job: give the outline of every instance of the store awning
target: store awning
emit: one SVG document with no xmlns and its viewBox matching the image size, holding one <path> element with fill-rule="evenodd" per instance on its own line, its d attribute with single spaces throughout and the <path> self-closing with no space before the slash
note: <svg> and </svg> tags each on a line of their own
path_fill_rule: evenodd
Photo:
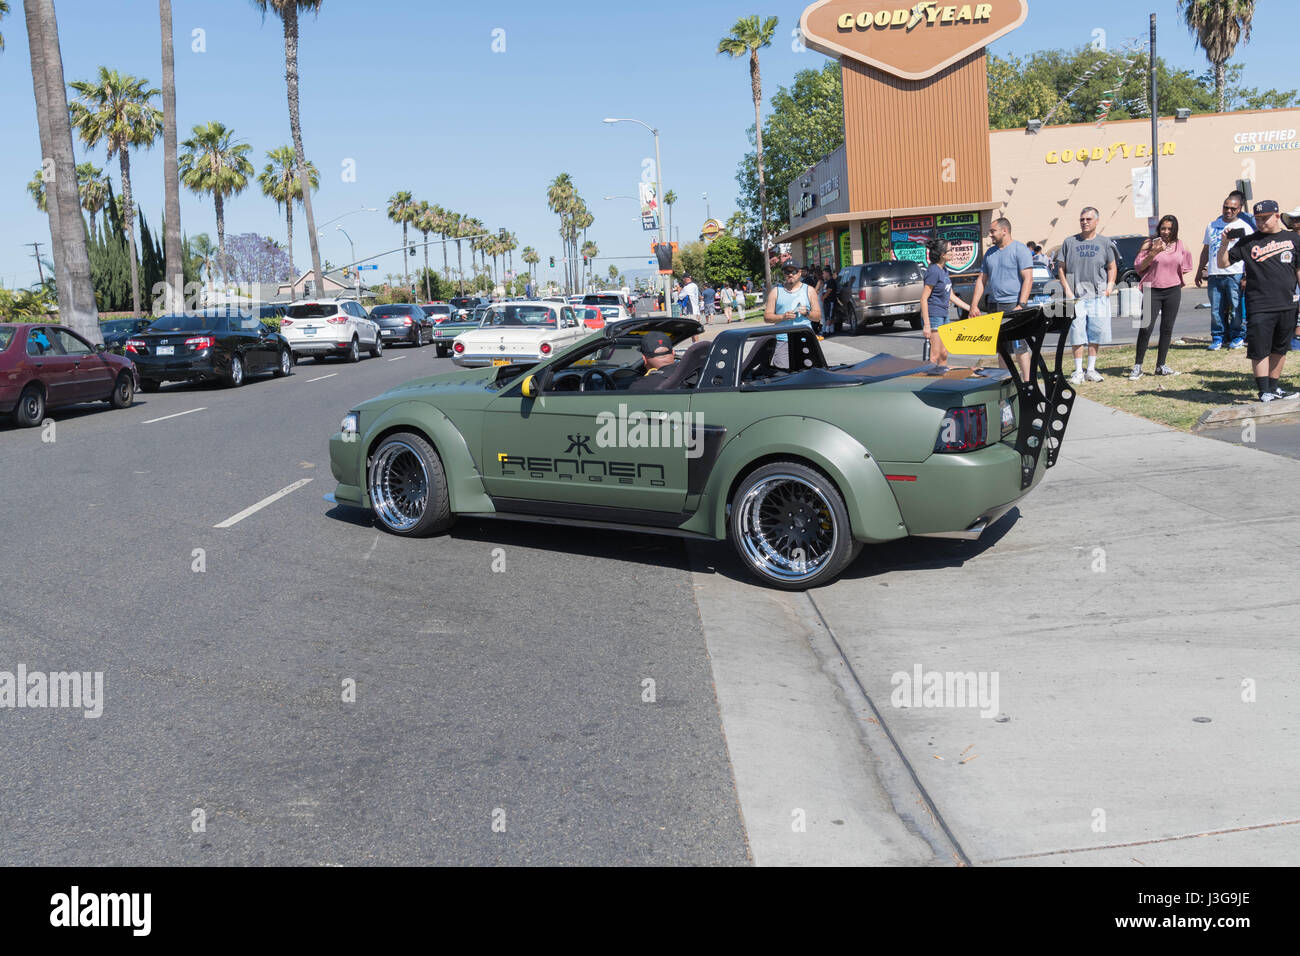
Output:
<svg viewBox="0 0 1300 956">
<path fill-rule="evenodd" d="M 980 203 L 966 203 L 921 207 L 905 207 L 829 214 L 799 225 L 776 238 L 775 242 L 780 243 L 792 242 L 799 237 L 850 222 L 905 217 L 995 210 L 1001 208 L 1003 204 L 1000 200 Z"/>
</svg>

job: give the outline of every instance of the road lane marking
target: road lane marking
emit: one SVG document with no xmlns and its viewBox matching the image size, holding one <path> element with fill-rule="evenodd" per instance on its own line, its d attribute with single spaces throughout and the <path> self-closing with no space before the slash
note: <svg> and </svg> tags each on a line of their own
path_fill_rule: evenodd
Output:
<svg viewBox="0 0 1300 956">
<path fill-rule="evenodd" d="M 336 376 L 339 373 L 330 373 L 328 374 L 311 379 L 307 380 L 307 383 L 315 382 Z"/>
<path fill-rule="evenodd" d="M 206 410 L 206 407 L 200 407 L 145 421 L 141 424 L 149 424 L 166 420 L 201 411 Z"/>
<path fill-rule="evenodd" d="M 402 355 L 404 356 L 400 356 L 393 358 L 391 358 L 387 361 L 393 362 L 397 361 L 402 360 L 408 356 Z"/>
<path fill-rule="evenodd" d="M 304 478 L 290 485 L 220 523 L 213 527 L 218 529 L 228 528 L 287 495 L 311 482 L 312 478 Z"/>
</svg>

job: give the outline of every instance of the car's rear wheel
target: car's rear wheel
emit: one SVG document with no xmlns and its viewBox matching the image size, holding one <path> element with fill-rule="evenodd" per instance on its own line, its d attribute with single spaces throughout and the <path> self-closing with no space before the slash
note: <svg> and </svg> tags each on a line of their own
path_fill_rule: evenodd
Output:
<svg viewBox="0 0 1300 956">
<path fill-rule="evenodd" d="M 144 378 L 142 378 L 140 384 L 140 390 L 145 393 L 155 393 L 159 391 L 161 383 L 155 380 Z"/>
<path fill-rule="evenodd" d="M 34 383 L 28 385 L 21 394 L 13 413 L 14 420 L 17 425 L 23 427 L 32 427 L 40 425 L 45 416 L 46 404 L 44 390 L 38 385 Z"/>
<path fill-rule="evenodd" d="M 910 328 L 913 330 L 919 330 L 923 328 L 923 321 L 922 317 L 918 315 L 919 316 L 914 316 L 909 319 Z"/>
<path fill-rule="evenodd" d="M 411 537 L 422 537 L 440 533 L 448 529 L 454 521 L 450 508 L 446 478 L 440 458 L 434 448 L 418 434 L 400 431 L 389 436 L 377 447 L 371 458 L 367 480 L 367 487 L 372 506 L 382 528 L 394 534 Z"/>
<path fill-rule="evenodd" d="M 882 325 L 883 329 L 887 331 L 892 329 L 895 325 L 896 321 L 897 320 L 890 318 L 882 320 Z"/>
<path fill-rule="evenodd" d="M 226 384 L 232 388 L 236 388 L 243 384 L 244 378 L 244 366 L 241 358 L 238 354 L 234 354 L 231 358 L 229 371 L 226 376 Z"/>
<path fill-rule="evenodd" d="M 369 350 L 370 357 L 376 358 L 381 357 L 384 347 L 382 339 L 377 333 L 374 343 Z"/>
<path fill-rule="evenodd" d="M 350 343 L 345 356 L 348 363 L 357 363 L 360 359 L 360 353 L 358 340 L 355 334 Z"/>
<path fill-rule="evenodd" d="M 450 347 L 441 344 L 436 345 L 436 353 L 438 358 L 446 358 L 450 353 Z"/>
<path fill-rule="evenodd" d="M 121 372 L 118 377 L 109 399 L 110 404 L 115 408 L 121 409 L 129 407 L 133 401 L 135 389 L 134 381 L 130 372 Z"/>
<path fill-rule="evenodd" d="M 293 363 L 292 353 L 286 349 L 282 349 L 280 353 L 279 364 L 273 373 L 277 377 L 284 377 L 291 374 Z"/>
<path fill-rule="evenodd" d="M 786 461 L 764 465 L 748 475 L 737 490 L 730 504 L 729 533 L 733 544 L 744 565 L 764 583 L 783 590 L 804 590 L 832 582 L 861 551 L 861 543 L 853 540 L 847 509 L 833 482 L 819 471 L 799 463 Z"/>
<path fill-rule="evenodd" d="M 858 311 L 856 307 L 851 305 L 848 310 L 848 316 L 850 325 L 849 334 L 855 336 L 860 333 L 860 325 L 858 317 Z"/>
</svg>

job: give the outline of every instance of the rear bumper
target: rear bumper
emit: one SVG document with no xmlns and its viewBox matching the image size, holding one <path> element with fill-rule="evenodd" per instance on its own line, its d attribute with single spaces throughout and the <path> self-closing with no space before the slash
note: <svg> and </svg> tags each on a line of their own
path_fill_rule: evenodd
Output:
<svg viewBox="0 0 1300 956">
<path fill-rule="evenodd" d="M 396 326 L 388 327 L 380 326 L 379 329 L 380 336 L 384 342 L 398 342 L 407 341 L 414 343 L 416 340 L 417 331 L 415 326 Z"/>
<path fill-rule="evenodd" d="M 865 317 L 874 318 L 906 317 L 920 312 L 920 302 L 913 302 L 878 304 L 860 303 L 859 310 Z"/>
<path fill-rule="evenodd" d="M 452 357 L 454 364 L 463 367 L 474 368 L 491 366 L 495 363 L 510 364 L 529 364 L 536 363 L 542 359 L 537 355 L 506 353 L 465 353 L 458 355 L 453 353 Z"/>
<path fill-rule="evenodd" d="M 230 364 L 219 355 L 206 355 L 208 356 L 186 357 L 178 359 L 137 356 L 131 356 L 135 367 L 137 380 L 144 379 L 157 382 L 178 381 L 191 381 L 215 378 L 228 374 Z"/>
</svg>

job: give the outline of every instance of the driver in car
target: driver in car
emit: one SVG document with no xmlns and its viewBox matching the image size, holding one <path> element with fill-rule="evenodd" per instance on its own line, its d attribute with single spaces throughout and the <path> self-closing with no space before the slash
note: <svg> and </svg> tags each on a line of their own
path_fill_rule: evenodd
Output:
<svg viewBox="0 0 1300 956">
<path fill-rule="evenodd" d="M 663 333 L 651 332 L 642 336 L 641 351 L 646 368 L 644 374 L 633 381 L 627 390 L 631 392 L 641 392 L 655 390 L 661 387 L 667 378 L 666 371 L 679 359 L 673 349 L 671 339 Z"/>
</svg>

